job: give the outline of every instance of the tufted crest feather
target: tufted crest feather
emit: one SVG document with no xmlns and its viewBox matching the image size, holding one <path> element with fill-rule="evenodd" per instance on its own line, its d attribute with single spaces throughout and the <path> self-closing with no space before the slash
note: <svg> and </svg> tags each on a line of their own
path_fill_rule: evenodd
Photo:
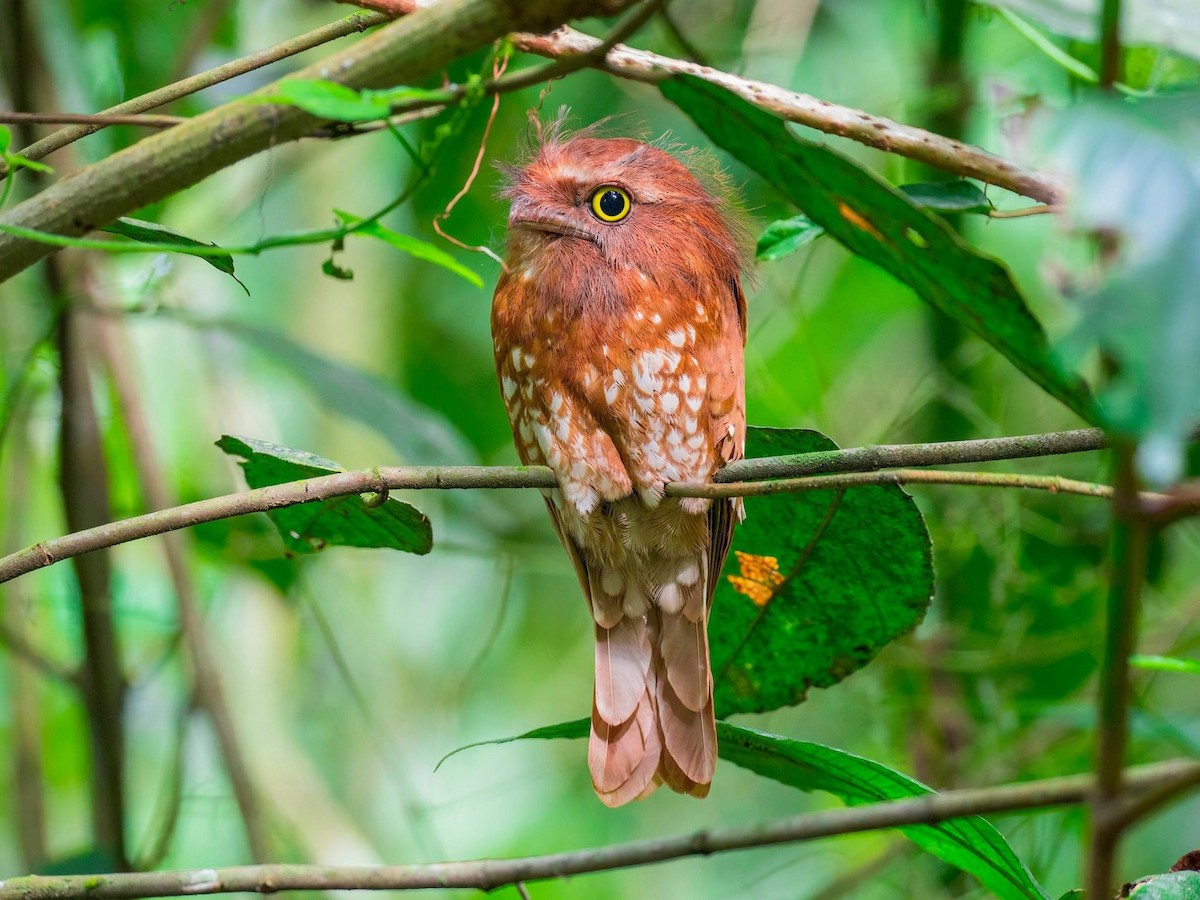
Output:
<svg viewBox="0 0 1200 900">
<path fill-rule="evenodd" d="M 741 503 L 667 497 L 664 485 L 677 481 L 704 482 L 744 451 L 744 363 L 746 309 L 741 283 L 749 248 L 726 182 L 706 154 L 626 138 L 598 136 L 602 125 L 569 134 L 563 114 L 540 129 L 527 161 L 509 170 L 504 195 L 511 201 L 506 269 L 493 300 L 492 329 L 501 391 L 522 461 L 551 466 L 560 486 L 546 495 L 555 530 L 573 562 L 593 620 L 596 643 L 589 766 L 599 799 L 612 806 L 645 796 L 659 783 L 697 797 L 707 795 L 715 766 L 716 748 L 707 627 L 712 596 Z M 611 214 L 596 206 L 608 191 Z"/>
</svg>

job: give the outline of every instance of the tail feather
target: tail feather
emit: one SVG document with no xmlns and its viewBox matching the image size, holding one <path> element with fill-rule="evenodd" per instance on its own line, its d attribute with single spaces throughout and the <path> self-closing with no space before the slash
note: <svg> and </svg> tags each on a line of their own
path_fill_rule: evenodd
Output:
<svg viewBox="0 0 1200 900">
<path fill-rule="evenodd" d="M 618 577 L 589 578 L 596 629 L 596 675 L 589 758 L 594 788 L 603 803 L 614 807 L 649 794 L 661 781 L 676 791 L 700 798 L 708 793 L 717 757 L 707 632 L 707 558 L 702 556 L 675 566 L 676 577 L 664 587 L 650 584 L 656 577 L 630 571 L 620 572 L 620 594 L 616 590 Z M 646 597 L 655 598 L 647 605 L 641 601 Z"/>
</svg>

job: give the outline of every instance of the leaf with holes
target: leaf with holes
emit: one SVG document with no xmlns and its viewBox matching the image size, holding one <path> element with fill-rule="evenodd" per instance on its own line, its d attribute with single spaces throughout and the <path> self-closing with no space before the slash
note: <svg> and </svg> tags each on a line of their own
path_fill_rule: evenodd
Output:
<svg viewBox="0 0 1200 900">
<path fill-rule="evenodd" d="M 920 208 L 913 200 L 856 163 L 826 147 L 792 135 L 784 122 L 723 89 L 693 76 L 675 76 L 659 83 L 663 95 L 683 109 L 714 142 L 757 172 L 850 251 L 869 260 L 912 288 L 921 298 L 987 341 L 1029 378 L 1089 422 L 1099 421 L 1093 400 L 1083 380 L 1065 371 L 1051 350 L 1042 327 L 1027 306 L 1006 268 L 994 259 L 969 248 L 941 218 Z"/>
<path fill-rule="evenodd" d="M 745 498 L 747 520 L 735 530 L 731 552 L 716 590 L 709 630 L 717 715 L 724 717 L 737 713 L 766 711 L 801 702 L 811 687 L 828 687 L 865 665 L 889 642 L 913 629 L 921 620 L 934 592 L 930 539 L 916 503 L 897 485 L 883 485 Z M 816 432 L 750 428 L 745 451 L 750 458 L 834 450 L 835 443 Z"/>
<path fill-rule="evenodd" d="M 390 497 L 377 507 L 369 507 L 360 495 L 356 494 L 271 510 L 267 513 L 278 529 L 287 551 L 295 555 L 317 552 L 330 545 L 394 549 L 419 554 L 428 553 L 432 547 L 432 532 L 428 519 L 412 505 Z M 264 441 L 225 435 L 216 444 L 229 455 L 240 457 L 246 480 L 251 489 L 345 471 L 337 463 L 306 452 L 283 447 Z"/>
<path fill-rule="evenodd" d="M 1200 900 L 1200 872 L 1192 871 L 1179 871 L 1152 877 L 1140 882 L 1126 896 L 1140 900 Z"/>
</svg>

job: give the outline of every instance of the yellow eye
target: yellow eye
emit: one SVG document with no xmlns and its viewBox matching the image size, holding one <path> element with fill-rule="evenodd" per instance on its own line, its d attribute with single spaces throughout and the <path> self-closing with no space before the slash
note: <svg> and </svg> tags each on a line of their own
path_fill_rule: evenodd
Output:
<svg viewBox="0 0 1200 900">
<path fill-rule="evenodd" d="M 606 185 L 596 189 L 591 198 L 591 210 L 596 217 L 605 223 L 617 223 L 627 217 L 631 209 L 631 200 L 628 194 L 620 188 L 610 185 Z"/>
</svg>

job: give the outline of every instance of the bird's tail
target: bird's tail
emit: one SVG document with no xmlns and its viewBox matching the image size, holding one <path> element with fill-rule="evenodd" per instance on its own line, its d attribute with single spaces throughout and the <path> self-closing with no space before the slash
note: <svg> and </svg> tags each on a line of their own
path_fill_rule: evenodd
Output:
<svg viewBox="0 0 1200 900">
<path fill-rule="evenodd" d="M 595 791 L 604 804 L 615 807 L 649 794 L 661 782 L 678 792 L 698 797 L 707 796 L 715 765 L 716 743 L 707 635 L 708 601 L 707 554 L 698 554 L 693 559 L 671 562 L 652 572 L 606 568 L 589 575 L 589 592 L 596 624 L 595 684 L 589 762 Z"/>
</svg>

